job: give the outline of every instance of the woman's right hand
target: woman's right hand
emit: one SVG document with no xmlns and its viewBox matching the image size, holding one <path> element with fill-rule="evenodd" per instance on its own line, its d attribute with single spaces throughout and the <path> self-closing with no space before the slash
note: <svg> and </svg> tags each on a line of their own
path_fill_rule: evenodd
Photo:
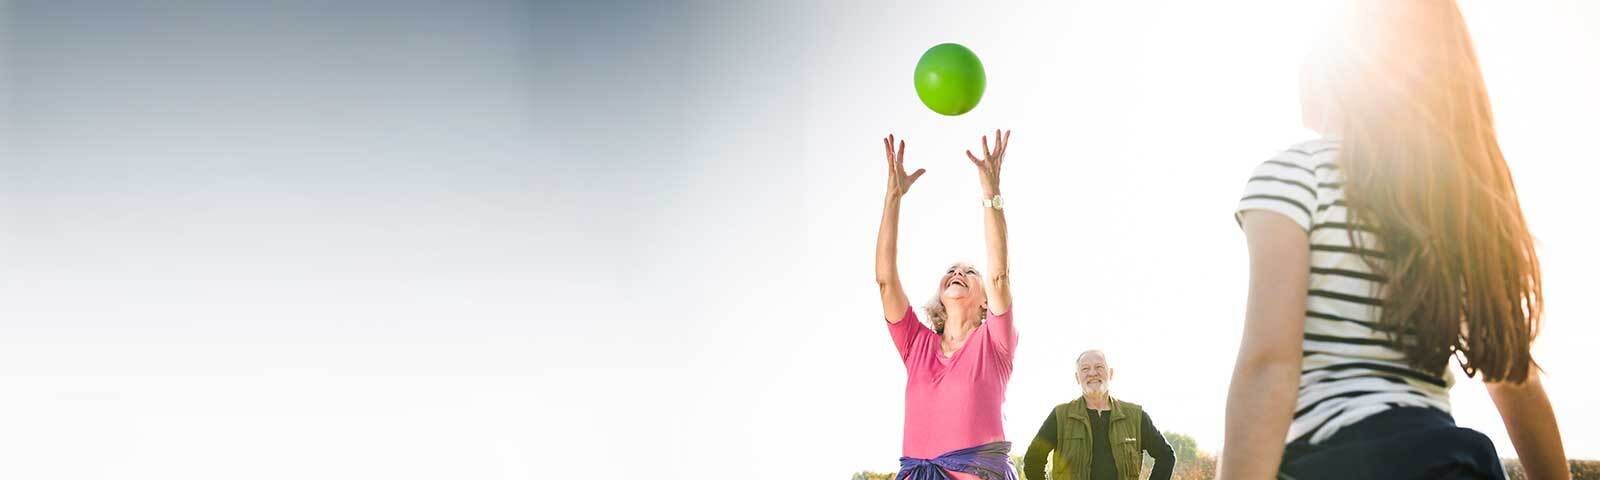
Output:
<svg viewBox="0 0 1600 480">
<path fill-rule="evenodd" d="M 885 153 L 889 171 L 887 190 L 886 194 L 889 199 L 897 199 L 903 196 L 917 179 L 925 173 L 925 169 L 919 169 L 908 175 L 903 165 L 905 146 L 904 140 L 898 142 L 898 151 L 895 147 L 896 143 L 893 134 L 884 139 Z"/>
<path fill-rule="evenodd" d="M 910 175 L 906 174 L 903 164 L 905 146 L 903 141 L 899 142 L 897 151 L 893 135 L 884 138 L 885 154 L 889 172 L 887 189 L 877 243 L 876 262 L 876 275 L 884 310 L 884 319 L 892 325 L 901 321 L 910 307 L 899 278 L 896 264 L 900 199 L 926 170 L 920 169 Z"/>
</svg>

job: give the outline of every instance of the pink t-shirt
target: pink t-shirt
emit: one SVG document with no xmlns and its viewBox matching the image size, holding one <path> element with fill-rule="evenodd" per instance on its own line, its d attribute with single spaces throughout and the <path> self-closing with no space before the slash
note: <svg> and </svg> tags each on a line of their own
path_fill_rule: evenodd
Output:
<svg viewBox="0 0 1600 480">
<path fill-rule="evenodd" d="M 973 332 L 961 349 L 946 358 L 942 353 L 940 336 L 920 322 L 910 307 L 900 322 L 889 324 L 888 328 L 907 370 L 903 447 L 903 455 L 915 458 L 932 459 L 946 452 L 1004 440 L 1001 408 L 1012 367 L 1013 354 L 1017 338 L 1010 311 L 1000 315 L 988 313 L 987 320 Z"/>
</svg>

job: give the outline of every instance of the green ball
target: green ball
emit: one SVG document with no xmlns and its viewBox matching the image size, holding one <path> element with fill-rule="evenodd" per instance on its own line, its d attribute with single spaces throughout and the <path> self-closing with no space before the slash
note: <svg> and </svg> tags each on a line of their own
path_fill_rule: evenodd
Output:
<svg viewBox="0 0 1600 480">
<path fill-rule="evenodd" d="M 986 77 L 981 61 L 970 49 L 956 43 L 943 43 L 928 49 L 917 63 L 914 74 L 914 83 L 918 96 L 927 107 L 940 114 L 952 116 L 964 114 L 977 106 L 985 90 Z"/>
</svg>

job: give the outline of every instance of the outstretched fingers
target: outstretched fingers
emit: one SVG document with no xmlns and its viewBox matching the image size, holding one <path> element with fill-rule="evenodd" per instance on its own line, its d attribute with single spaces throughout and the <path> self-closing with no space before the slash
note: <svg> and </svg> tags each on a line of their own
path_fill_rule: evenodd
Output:
<svg viewBox="0 0 1600 480">
<path fill-rule="evenodd" d="M 891 136 L 886 136 L 883 140 L 883 162 L 887 162 L 892 174 L 894 170 L 894 137 L 892 133 Z"/>
<path fill-rule="evenodd" d="M 913 183 L 921 176 L 925 173 L 926 169 L 919 168 L 918 170 L 910 175 L 906 183 L 908 187 Z"/>
<path fill-rule="evenodd" d="M 997 143 L 999 143 L 998 151 L 995 159 L 997 163 L 1002 163 L 1005 153 L 1009 146 L 1009 137 L 1011 132 L 1008 130 L 1004 132 L 1003 138 L 997 131 Z"/>
<path fill-rule="evenodd" d="M 903 164 L 905 156 L 906 146 L 904 140 L 896 140 L 895 136 L 891 134 L 883 139 L 884 143 L 886 159 L 888 164 L 891 189 L 902 195 L 913 182 L 925 173 L 926 169 L 919 169 L 910 175 L 907 174 Z"/>
</svg>

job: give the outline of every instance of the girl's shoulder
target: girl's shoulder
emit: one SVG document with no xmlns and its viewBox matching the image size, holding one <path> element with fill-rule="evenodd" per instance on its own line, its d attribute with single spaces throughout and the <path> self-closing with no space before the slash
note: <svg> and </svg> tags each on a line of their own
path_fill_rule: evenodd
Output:
<svg viewBox="0 0 1600 480">
<path fill-rule="evenodd" d="M 1316 156 L 1336 151 L 1340 148 L 1338 139 L 1322 138 L 1317 138 L 1296 143 L 1285 149 L 1284 153 L 1289 153 L 1298 154 L 1302 156 Z"/>
<path fill-rule="evenodd" d="M 1339 148 L 1339 141 L 1323 138 L 1294 143 L 1257 165 L 1254 175 L 1272 174 L 1305 180 L 1316 179 L 1332 175 L 1338 167 L 1335 163 L 1335 155 Z"/>
<path fill-rule="evenodd" d="M 1291 145 L 1274 156 L 1273 160 L 1283 161 L 1314 169 L 1318 166 L 1326 165 L 1332 162 L 1334 155 L 1339 149 L 1339 141 L 1325 138 L 1319 138 L 1299 142 Z"/>
</svg>

